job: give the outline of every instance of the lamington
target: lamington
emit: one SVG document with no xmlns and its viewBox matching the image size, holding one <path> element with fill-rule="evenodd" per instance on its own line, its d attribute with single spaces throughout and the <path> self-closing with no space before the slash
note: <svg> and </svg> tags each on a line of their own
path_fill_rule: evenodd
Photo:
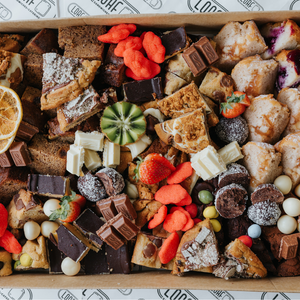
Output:
<svg viewBox="0 0 300 300">
<path fill-rule="evenodd" d="M 17 34 L 0 34 L 0 50 L 10 51 L 11 52 L 18 53 L 20 50 L 24 41 L 24 36 Z"/>
<path fill-rule="evenodd" d="M 278 69 L 278 63 L 274 59 L 264 60 L 258 55 L 254 55 L 246 58 L 239 62 L 233 69 L 231 75 L 236 85 L 236 88 L 238 91 L 245 92 L 249 98 L 256 97 L 263 94 L 268 94 L 273 93 Z"/>
<path fill-rule="evenodd" d="M 104 105 L 100 101 L 100 97 L 93 87 L 89 86 L 84 92 L 75 99 L 65 103 L 58 107 L 57 112 L 57 119 L 60 125 L 61 131 L 65 132 L 78 125 L 104 108 Z"/>
<path fill-rule="evenodd" d="M 42 78 L 43 87 L 41 101 L 41 109 L 46 110 L 58 107 L 64 103 L 75 99 L 90 85 L 94 78 L 97 70 L 102 62 L 95 60 L 91 61 L 74 58 L 66 58 L 54 53 L 47 53 L 43 55 L 43 80 Z"/>
<path fill-rule="evenodd" d="M 8 212 L 8 223 L 11 228 L 16 228 L 18 229 L 23 228 L 25 223 L 29 220 L 35 221 L 40 224 L 44 221 L 48 220 L 48 217 L 44 213 L 43 209 L 43 205 L 40 199 L 35 195 L 28 191 L 21 189 L 17 194 L 16 193 L 7 208 Z"/>
<path fill-rule="evenodd" d="M 289 134 L 294 133 L 300 130 L 300 92 L 298 89 L 294 88 L 286 88 L 282 90 L 281 90 L 277 97 L 278 101 L 284 104 L 289 108 L 290 112 L 290 117 L 289 122 L 285 129 L 283 133 L 283 137 Z"/>
<path fill-rule="evenodd" d="M 64 49 L 64 57 L 80 58 L 88 60 L 98 60 L 103 61 L 104 51 L 104 43 L 100 42 L 97 37 L 106 33 L 106 29 L 105 26 L 97 25 L 87 25 L 83 26 L 78 26 L 60 27 L 58 33 L 58 41 L 60 48 Z"/>
<path fill-rule="evenodd" d="M 214 100 L 217 103 L 226 101 L 226 98 L 232 94 L 232 93 L 235 89 L 235 84 L 231 76 L 225 73 L 214 67 L 210 67 L 206 75 L 199 88 L 200 92 Z"/>
<path fill-rule="evenodd" d="M 283 49 L 290 50 L 297 48 L 300 43 L 300 29 L 298 25 L 292 20 L 287 19 L 282 22 L 272 23 L 268 23 L 264 25 L 261 29 L 261 33 L 268 47 L 268 49 L 260 56 L 264 59 L 268 59 L 277 54 Z"/>
<path fill-rule="evenodd" d="M 69 145 L 60 141 L 55 140 L 50 142 L 44 135 L 40 134 L 36 134 L 28 145 L 28 149 L 30 153 L 32 161 L 28 166 L 35 172 L 42 174 L 56 175 L 63 176 L 66 171 L 66 154 L 69 149 Z"/>
<path fill-rule="evenodd" d="M 203 108 L 206 112 L 207 121 L 210 126 L 215 126 L 219 120 L 217 116 L 204 99 L 195 83 L 193 82 L 188 85 L 182 88 L 178 91 L 171 95 L 161 100 L 157 103 L 160 110 L 163 114 L 167 116 L 172 118 L 176 118 L 181 116 L 186 113 L 192 112 L 196 109 Z"/>
<path fill-rule="evenodd" d="M 26 57 L 22 55 L 3 50 L 0 50 L 0 85 L 4 86 L 9 87 L 14 90 L 17 88 L 23 79 L 23 67 L 26 60 Z"/>
<path fill-rule="evenodd" d="M 287 105 L 283 104 L 275 99 L 274 99 L 272 94 L 267 95 L 261 95 L 251 100 L 251 105 L 247 108 L 243 115 L 247 123 L 249 130 L 249 141 L 265 142 L 266 143 L 275 144 L 280 138 L 280 136 L 285 129 L 289 122 L 290 117 L 290 113 Z"/>
<path fill-rule="evenodd" d="M 287 175 L 291 178 L 292 182 L 293 188 L 297 186 L 300 182 L 300 169 L 299 165 L 300 155 L 300 131 L 296 132 L 297 133 L 290 134 L 285 137 L 274 146 L 276 150 L 280 152 L 282 157 L 281 162 L 282 160 L 283 173 Z"/>
<path fill-rule="evenodd" d="M 230 72 L 233 67 L 242 59 L 256 54 L 260 54 L 264 52 L 267 48 L 266 44 L 257 27 L 254 21 L 247 21 L 242 24 L 238 22 L 228 22 L 221 30 L 213 39 L 217 43 L 216 49 L 220 59 L 216 64 L 216 65 L 221 71 Z"/>
<path fill-rule="evenodd" d="M 209 145 L 211 141 L 209 135 L 205 117 L 205 112 L 202 108 L 198 108 L 191 112 L 185 114 L 175 119 L 172 119 L 156 125 L 155 126 L 156 133 L 163 142 L 176 148 L 186 153 L 196 153 L 200 151 Z"/>
<path fill-rule="evenodd" d="M 250 184 L 249 189 L 253 192 L 257 186 L 267 183 L 273 183 L 274 181 L 282 172 L 283 167 L 280 164 L 282 155 L 278 152 L 276 152 L 274 146 L 266 143 L 256 142 L 249 142 L 242 147 L 242 153 L 244 156 L 243 160 L 243 164 L 247 169 L 250 175 Z"/>
</svg>

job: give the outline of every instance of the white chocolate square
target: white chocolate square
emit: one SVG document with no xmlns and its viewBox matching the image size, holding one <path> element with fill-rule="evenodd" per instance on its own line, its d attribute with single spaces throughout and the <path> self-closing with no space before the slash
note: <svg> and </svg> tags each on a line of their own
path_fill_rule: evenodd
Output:
<svg viewBox="0 0 300 300">
<path fill-rule="evenodd" d="M 229 144 L 218 150 L 218 154 L 219 154 L 226 165 L 231 163 L 235 162 L 244 157 L 242 153 L 241 154 L 241 149 L 237 141 L 234 141 Z"/>
<path fill-rule="evenodd" d="M 92 170 L 97 168 L 101 166 L 102 164 L 101 158 L 99 156 L 97 152 L 92 150 L 86 149 L 85 150 L 84 159 L 84 163 L 86 167 L 88 170 Z"/>
<path fill-rule="evenodd" d="M 67 161 L 66 170 L 72 174 L 74 174 L 78 176 L 81 176 L 82 174 L 82 169 L 81 171 L 84 161 L 84 156 L 85 152 L 84 148 L 76 145 L 70 145 L 70 149 L 67 152 Z"/>
<path fill-rule="evenodd" d="M 75 132 L 75 144 L 82 147 L 86 149 L 97 151 L 103 151 L 103 148 L 104 134 L 96 131 L 90 132 L 92 133 L 86 132 L 87 133 L 78 130 L 78 131 Z"/>
</svg>

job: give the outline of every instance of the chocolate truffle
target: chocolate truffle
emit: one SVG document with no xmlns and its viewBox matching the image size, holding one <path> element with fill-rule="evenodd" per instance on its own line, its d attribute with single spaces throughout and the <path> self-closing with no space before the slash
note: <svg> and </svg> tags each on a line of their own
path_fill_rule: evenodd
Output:
<svg viewBox="0 0 300 300">
<path fill-rule="evenodd" d="M 283 202 L 284 200 L 284 196 L 280 190 L 273 184 L 262 184 L 257 187 L 251 195 L 251 200 L 252 204 L 254 204 L 260 202 L 269 200 L 269 201 L 278 203 L 278 204 Z"/>
</svg>

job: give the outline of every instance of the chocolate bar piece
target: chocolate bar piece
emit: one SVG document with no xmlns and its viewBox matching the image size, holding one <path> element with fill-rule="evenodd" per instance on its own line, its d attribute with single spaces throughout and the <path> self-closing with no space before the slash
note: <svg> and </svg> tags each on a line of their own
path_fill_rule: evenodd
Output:
<svg viewBox="0 0 300 300">
<path fill-rule="evenodd" d="M 122 237 L 114 227 L 113 227 L 107 222 L 96 232 L 97 234 L 100 238 L 114 249 L 116 250 L 120 248 L 124 243 Z"/>
<path fill-rule="evenodd" d="M 9 150 L 9 151 L 14 162 L 16 166 L 26 166 L 31 162 L 30 155 L 28 151 L 27 146 L 25 143 L 26 142 L 13 142 Z"/>
<path fill-rule="evenodd" d="M 126 238 L 128 241 L 135 237 L 139 230 L 139 228 L 134 224 L 126 217 L 121 213 L 119 213 L 114 219 L 112 225 L 118 232 L 122 234 L 122 236 Z"/>
<path fill-rule="evenodd" d="M 88 209 L 85 209 L 80 215 L 73 223 L 73 225 L 85 235 L 96 247 L 100 249 L 103 244 L 103 241 L 97 236 L 96 232 L 104 223 L 92 210 Z"/>
<path fill-rule="evenodd" d="M 192 72 L 195 77 L 199 75 L 205 70 L 206 70 L 207 66 L 201 57 L 194 45 L 193 45 L 187 49 L 183 52 L 182 56 L 188 65 Z"/>
<path fill-rule="evenodd" d="M 61 269 L 61 264 L 63 260 L 66 256 L 57 248 L 57 244 L 52 240 L 54 239 L 47 239 L 47 250 L 49 265 L 49 274 L 63 274 L 62 270 Z"/>
<path fill-rule="evenodd" d="M 127 100 L 130 102 L 139 104 L 157 99 L 162 99 L 163 97 L 163 91 L 162 87 L 161 78 L 160 77 L 157 77 L 147 80 L 134 81 L 126 83 L 123 84 L 124 93 Z"/>
<path fill-rule="evenodd" d="M 69 230 L 72 225 L 68 224 L 68 228 L 64 225 L 60 225 L 58 229 L 56 230 L 57 240 L 58 249 L 62 252 L 68 257 L 72 259 L 77 262 L 82 260 L 86 254 L 87 254 L 90 249 L 89 244 L 85 243 L 83 239 L 74 234 L 74 230 L 73 232 Z"/>
<path fill-rule="evenodd" d="M 175 55 L 188 47 L 190 42 L 188 38 L 184 27 L 181 27 L 168 33 L 161 36 L 161 41 L 163 45 L 165 48 L 165 59 L 167 59 Z"/>
<path fill-rule="evenodd" d="M 117 215 L 117 211 L 112 200 L 113 196 L 99 201 L 98 200 L 96 204 L 106 221 L 108 221 L 113 218 L 113 217 Z"/>
<path fill-rule="evenodd" d="M 297 256 L 299 241 L 300 237 L 300 233 L 294 233 L 296 234 L 287 235 L 282 237 L 279 251 L 279 257 L 281 257 L 287 260 L 287 259 L 291 259 L 296 257 Z"/>
<path fill-rule="evenodd" d="M 203 36 L 199 41 L 194 44 L 194 46 L 198 51 L 204 55 L 206 59 L 208 64 L 210 65 L 216 62 L 219 58 L 219 57 L 212 45 L 207 37 Z"/>
<path fill-rule="evenodd" d="M 108 246 L 104 243 L 101 249 L 100 249 L 98 253 L 91 251 L 86 255 L 83 261 L 83 262 L 85 269 L 85 274 L 89 275 L 102 274 L 110 274 L 110 268 L 107 262 L 107 256 L 105 246 Z"/>
<path fill-rule="evenodd" d="M 18 139 L 23 140 L 28 142 L 29 141 L 33 138 L 33 136 L 39 132 L 39 131 L 38 127 L 32 125 L 24 121 L 21 121 L 21 123 L 19 127 L 16 135 Z"/>
<path fill-rule="evenodd" d="M 14 165 L 13 159 L 12 158 L 9 152 L 10 151 L 7 151 L 1 154 L 0 155 L 0 166 L 3 167 L 10 167 Z"/>
<path fill-rule="evenodd" d="M 65 195 L 70 195 L 69 178 L 61 176 L 49 175 L 33 174 L 29 174 L 28 176 L 27 189 L 33 193 L 45 196 L 50 196 L 56 198 L 60 198 L 64 196 Z"/>
<path fill-rule="evenodd" d="M 121 213 L 128 218 L 132 220 L 136 219 L 137 218 L 137 214 L 127 194 L 123 193 L 124 194 L 121 194 L 111 197 L 114 203 L 116 209 L 118 213 Z"/>
</svg>

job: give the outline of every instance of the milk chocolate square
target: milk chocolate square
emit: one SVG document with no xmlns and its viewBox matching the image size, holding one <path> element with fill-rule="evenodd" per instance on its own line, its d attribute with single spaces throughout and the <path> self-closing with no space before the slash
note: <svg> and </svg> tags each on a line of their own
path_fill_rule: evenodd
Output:
<svg viewBox="0 0 300 300">
<path fill-rule="evenodd" d="M 15 165 L 20 167 L 23 166 L 27 166 L 31 161 L 30 155 L 26 145 L 25 142 L 13 142 L 9 150 L 10 153 Z"/>
<path fill-rule="evenodd" d="M 13 159 L 12 158 L 9 152 L 10 151 L 7 151 L 1 154 L 0 155 L 0 166 L 3 167 L 10 167 L 14 165 Z"/>
<path fill-rule="evenodd" d="M 114 205 L 118 213 L 121 213 L 128 218 L 132 220 L 136 219 L 137 218 L 137 214 L 127 194 L 123 193 L 112 197 L 112 199 L 114 203 Z"/>
<path fill-rule="evenodd" d="M 114 218 L 114 223 L 113 221 L 112 225 L 125 239 L 129 241 L 130 240 L 135 237 L 139 230 L 139 228 L 134 224 L 126 217 L 120 213 Z"/>
<path fill-rule="evenodd" d="M 96 204 L 101 213 L 102 214 L 106 221 L 108 221 L 113 218 L 113 217 L 117 215 L 117 211 L 112 200 L 113 197 L 109 197 L 109 198 L 98 201 L 97 202 Z"/>
</svg>

